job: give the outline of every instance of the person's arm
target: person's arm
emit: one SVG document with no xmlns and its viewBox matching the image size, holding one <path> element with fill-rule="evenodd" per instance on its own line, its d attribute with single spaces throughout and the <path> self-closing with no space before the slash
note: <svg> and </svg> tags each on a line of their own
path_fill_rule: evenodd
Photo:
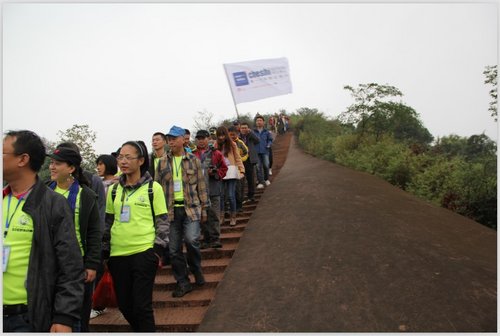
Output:
<svg viewBox="0 0 500 336">
<path fill-rule="evenodd" d="M 272 136 L 270 132 L 267 132 L 267 148 L 270 148 L 272 144 L 273 140 Z"/>
<path fill-rule="evenodd" d="M 249 135 L 249 140 L 253 142 L 255 145 L 260 143 L 260 139 L 254 132 L 250 132 Z"/>
<path fill-rule="evenodd" d="M 106 206 L 105 225 L 102 237 L 102 259 L 105 260 L 109 259 L 110 253 L 110 238 L 111 240 L 110 234 L 111 228 L 114 222 L 115 217 L 114 208 L 114 203 L 112 200 L 112 190 L 115 185 L 110 185 L 108 188 L 108 193 L 106 201 Z"/>
<path fill-rule="evenodd" d="M 82 256 L 76 236 L 75 227 L 72 214 L 66 199 L 60 195 L 52 195 L 54 197 L 50 211 L 51 216 L 50 220 L 52 235 L 52 247 L 54 251 L 58 266 L 54 288 L 55 290 L 52 311 L 52 325 L 51 329 L 58 329 L 71 328 L 76 321 L 80 319 L 81 310 L 83 302 L 84 286 L 84 276 Z"/>
<path fill-rule="evenodd" d="M 249 153 L 248 148 L 245 144 L 241 139 L 238 139 L 238 142 L 242 151 L 241 158 L 242 162 L 244 162 L 248 159 Z"/>
<path fill-rule="evenodd" d="M 197 173 L 197 189 L 198 195 L 202 209 L 202 222 L 206 222 L 207 218 L 207 211 L 210 206 L 207 189 L 208 191 L 208 189 L 201 165 L 201 162 L 198 160 L 194 160 L 195 165 Z"/>
<path fill-rule="evenodd" d="M 104 223 L 106 204 L 106 198 L 105 189 L 103 184 L 100 178 L 96 175 L 91 174 L 91 189 L 95 192 L 97 196 L 98 208 L 98 212 L 100 216 L 100 219 L 101 231 L 104 227 Z"/>
<path fill-rule="evenodd" d="M 170 224 L 168 221 L 168 212 L 164 193 L 162 188 L 160 184 L 154 181 L 153 186 L 153 190 L 154 194 L 153 201 L 153 205 L 155 214 L 155 237 L 154 244 L 153 248 L 156 255 L 161 259 L 163 252 L 164 248 L 166 248 L 169 241 L 169 232 Z"/>
<path fill-rule="evenodd" d="M 101 217 L 98 210 L 97 195 L 88 188 L 89 197 L 94 197 L 95 201 L 92 204 L 90 211 L 89 221 L 87 227 L 86 246 L 86 250 L 84 258 L 84 266 L 86 273 L 86 277 L 85 282 L 90 282 L 94 280 L 96 275 L 96 271 L 101 263 L 102 241 Z"/>
<path fill-rule="evenodd" d="M 233 146 L 233 152 L 232 150 L 235 160 L 236 166 L 237 166 L 240 173 L 240 179 L 243 175 L 244 177 L 245 170 L 238 148 L 235 142 L 232 142 Z"/>
<path fill-rule="evenodd" d="M 214 156 L 216 156 L 215 160 L 214 161 L 215 164 L 218 168 L 218 175 L 220 180 L 222 180 L 226 175 L 228 168 L 223 156 L 223 154 L 219 151 L 214 151 Z"/>
</svg>

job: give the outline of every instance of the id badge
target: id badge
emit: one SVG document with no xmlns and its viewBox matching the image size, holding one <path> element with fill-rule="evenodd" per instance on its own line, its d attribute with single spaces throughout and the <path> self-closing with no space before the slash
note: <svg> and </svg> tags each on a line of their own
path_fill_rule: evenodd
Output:
<svg viewBox="0 0 500 336">
<path fill-rule="evenodd" d="M 124 205 L 122 209 L 122 211 L 120 215 L 120 222 L 124 223 L 128 223 L 130 220 L 130 214 L 131 210 L 129 205 Z"/>
<path fill-rule="evenodd" d="M 3 272 L 6 272 L 8 264 L 11 248 L 10 246 L 4 245 L 3 248 Z"/>
<path fill-rule="evenodd" d="M 180 192 L 181 190 L 181 185 L 182 181 L 174 181 L 174 192 Z"/>
</svg>

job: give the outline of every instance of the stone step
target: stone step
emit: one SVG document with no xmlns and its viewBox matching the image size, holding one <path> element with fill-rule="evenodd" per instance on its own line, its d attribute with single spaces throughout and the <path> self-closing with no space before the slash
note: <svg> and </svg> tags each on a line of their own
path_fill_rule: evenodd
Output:
<svg viewBox="0 0 500 336">
<path fill-rule="evenodd" d="M 237 248 L 238 243 L 230 243 L 228 244 L 223 244 L 223 247 L 219 249 L 211 249 L 201 250 L 202 257 L 202 261 L 204 259 L 218 259 L 223 258 L 232 257 L 236 248 Z"/>
<path fill-rule="evenodd" d="M 178 307 L 193 307 L 208 306 L 215 295 L 216 288 L 206 288 L 202 287 L 200 288 L 196 288 L 191 292 L 180 298 L 176 298 L 172 297 L 173 290 L 158 291 L 156 289 L 153 293 L 153 308 Z"/>
<path fill-rule="evenodd" d="M 171 291 L 175 290 L 176 282 L 174 278 L 173 275 L 169 274 L 163 274 L 155 276 L 154 291 Z M 220 281 L 222 280 L 223 276 L 223 272 L 218 273 L 214 273 L 204 274 L 205 279 L 206 283 L 199 288 L 215 288 Z M 194 288 L 198 288 L 198 286 L 194 285 L 195 280 L 193 275 L 189 275 L 190 280 Z"/>
<path fill-rule="evenodd" d="M 202 259 L 202 266 L 203 274 L 217 273 L 222 272 L 226 269 L 229 264 L 230 260 L 229 258 L 222 258 L 218 259 Z M 163 267 L 157 271 L 157 275 L 171 275 L 172 271 L 171 264 Z"/>
<path fill-rule="evenodd" d="M 232 226 L 226 225 L 221 226 L 220 231 L 221 229 L 221 234 L 243 232 L 246 226 L 246 224 L 237 224 L 236 226 Z"/>
<path fill-rule="evenodd" d="M 195 331 L 202 320 L 209 306 L 198 306 L 196 307 L 172 307 L 154 308 L 154 315 L 157 332 L 191 332 Z M 93 332 L 132 332 L 132 331 L 128 323 L 117 308 L 108 308 L 108 311 L 90 321 L 90 330 Z"/>
</svg>

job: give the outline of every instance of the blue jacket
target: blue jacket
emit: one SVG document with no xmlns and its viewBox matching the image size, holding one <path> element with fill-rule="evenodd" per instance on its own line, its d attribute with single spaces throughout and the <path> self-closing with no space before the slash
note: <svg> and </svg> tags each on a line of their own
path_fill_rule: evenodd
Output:
<svg viewBox="0 0 500 336">
<path fill-rule="evenodd" d="M 257 128 L 252 131 L 257 135 L 257 136 L 260 140 L 260 141 L 255 147 L 257 151 L 257 153 L 262 154 L 269 154 L 269 149 L 268 149 L 272 144 L 273 139 L 271 134 L 268 130 L 264 128 L 260 133 Z"/>
</svg>

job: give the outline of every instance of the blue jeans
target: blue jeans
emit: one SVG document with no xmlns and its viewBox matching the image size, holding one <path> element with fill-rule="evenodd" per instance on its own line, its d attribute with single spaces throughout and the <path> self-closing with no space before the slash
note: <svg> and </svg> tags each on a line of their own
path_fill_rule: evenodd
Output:
<svg viewBox="0 0 500 336">
<path fill-rule="evenodd" d="M 259 161 L 257 165 L 257 174 L 258 182 L 263 185 L 265 181 L 269 179 L 269 154 L 267 154 L 259 153 L 258 155 Z"/>
<path fill-rule="evenodd" d="M 3 315 L 3 332 L 33 332 L 32 328 L 28 320 L 28 312 L 25 313 L 6 316 L 8 315 Z"/>
<path fill-rule="evenodd" d="M 235 179 L 229 179 L 223 181 L 225 187 L 224 189 L 226 193 L 227 191 L 227 196 L 230 206 L 230 212 L 235 214 L 236 210 L 236 184 L 237 180 Z M 222 203 L 222 209 L 220 210 L 224 210 L 223 207 L 224 207 L 224 203 Z"/>
<path fill-rule="evenodd" d="M 174 220 L 170 222 L 169 245 L 170 259 L 174 277 L 179 285 L 183 286 L 190 282 L 188 276 L 190 270 L 193 274 L 202 273 L 201 266 L 201 256 L 199 239 L 200 233 L 200 221 L 192 221 L 187 215 L 184 207 L 174 207 Z M 183 240 L 186 245 L 187 251 L 187 262 L 189 265 L 189 271 L 186 262 L 182 249 Z"/>
</svg>

